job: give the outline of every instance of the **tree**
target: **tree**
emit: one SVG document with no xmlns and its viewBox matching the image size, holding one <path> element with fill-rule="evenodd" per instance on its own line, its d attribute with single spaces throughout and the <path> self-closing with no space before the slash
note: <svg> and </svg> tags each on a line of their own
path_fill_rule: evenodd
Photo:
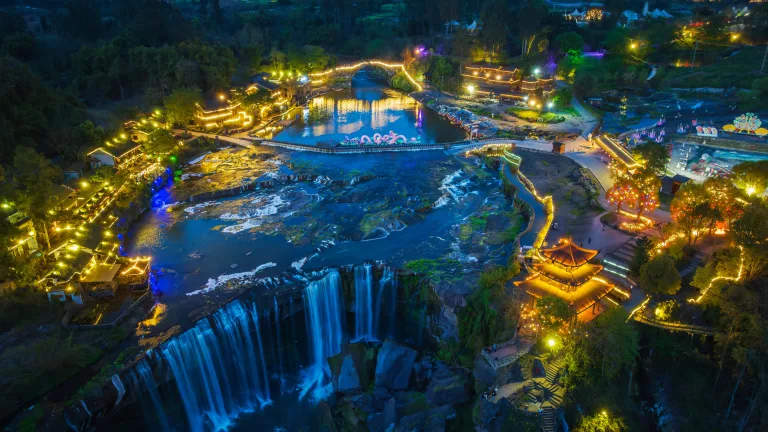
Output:
<svg viewBox="0 0 768 432">
<path fill-rule="evenodd" d="M 572 52 L 575 55 L 581 55 L 585 42 L 581 35 L 575 32 L 568 32 L 560 34 L 556 37 L 555 42 L 562 52 L 571 55 Z"/>
<path fill-rule="evenodd" d="M 272 70 L 273 74 L 279 73 L 277 71 L 282 71 L 286 66 L 286 54 L 281 51 L 275 46 L 273 46 L 270 52 L 269 57 L 272 64 Z"/>
<path fill-rule="evenodd" d="M 537 37 L 548 30 L 541 27 L 542 21 L 547 15 L 548 11 L 547 7 L 542 0 L 525 0 L 520 6 L 517 15 L 517 27 L 522 44 L 522 56 L 526 57 L 534 44 Z M 500 17 L 506 26 L 509 21 L 504 17 Z"/>
<path fill-rule="evenodd" d="M 731 180 L 720 177 L 712 177 L 704 181 L 703 185 L 707 198 L 707 202 L 711 208 L 719 213 L 721 217 L 715 222 L 725 221 L 728 225 L 742 213 L 743 209 L 742 203 L 738 200 L 740 193 L 739 189 L 735 186 Z"/>
<path fill-rule="evenodd" d="M 545 329 L 554 331 L 559 329 L 566 324 L 571 316 L 571 312 L 568 303 L 564 300 L 555 296 L 546 296 L 537 300 L 536 305 L 539 315 L 540 322 Z"/>
<path fill-rule="evenodd" d="M 192 119 L 193 121 L 196 106 L 202 102 L 203 98 L 198 89 L 194 88 L 186 88 L 176 90 L 164 100 L 165 113 L 169 124 L 174 125 L 183 125 L 185 130 Z"/>
<path fill-rule="evenodd" d="M 19 146 L 15 149 L 13 162 L 14 178 L 18 188 L 17 207 L 33 220 L 33 224 L 38 226 L 43 234 L 48 248 L 50 247 L 46 223 L 56 204 L 53 192 L 53 183 L 59 181 L 61 176 L 60 170 L 51 164 L 49 160 L 31 148 Z"/>
<path fill-rule="evenodd" d="M 630 273 L 636 276 L 640 274 L 641 267 L 650 260 L 650 253 L 653 247 L 653 242 L 645 236 L 644 236 L 637 239 L 633 257 L 629 265 Z"/>
<path fill-rule="evenodd" d="M 570 107 L 573 96 L 573 90 L 569 87 L 565 87 L 557 90 L 554 95 L 553 100 L 555 105 L 558 109 L 562 109 Z"/>
<path fill-rule="evenodd" d="M 665 147 L 656 143 L 650 142 L 636 146 L 633 150 L 633 156 L 638 163 L 646 168 L 651 170 L 658 176 L 663 176 L 666 172 L 666 166 L 669 160 L 669 155 Z"/>
<path fill-rule="evenodd" d="M 746 208 L 741 217 L 734 222 L 731 227 L 731 231 L 737 243 L 747 247 L 764 247 L 768 242 L 768 206 L 758 202 L 752 204 Z"/>
<path fill-rule="evenodd" d="M 106 30 L 101 17 L 99 11 L 95 5 L 98 3 L 87 0 L 69 0 L 66 5 L 67 13 L 64 22 L 65 27 L 69 33 L 75 36 L 89 41 L 98 39 Z"/>
<path fill-rule="evenodd" d="M 629 175 L 618 168 L 613 168 L 611 171 L 611 176 L 614 182 L 613 186 L 606 191 L 606 198 L 611 204 L 616 205 L 618 213 L 621 213 L 622 207 L 625 204 L 631 207 L 636 207 L 638 200 L 638 192 L 635 186 L 635 183 Z"/>
<path fill-rule="evenodd" d="M 642 169 L 632 177 L 633 185 L 637 194 L 637 198 L 635 202 L 635 208 L 638 220 L 645 212 L 653 212 L 659 205 L 659 191 L 661 187 L 661 181 L 653 171 L 649 169 Z"/>
<path fill-rule="evenodd" d="M 176 143 L 172 133 L 164 129 L 157 129 L 149 134 L 146 141 L 143 143 L 144 151 L 153 155 L 159 155 L 168 153 L 175 147 Z"/>
<path fill-rule="evenodd" d="M 509 14 L 506 2 L 501 0 L 493 0 L 487 3 L 480 14 L 483 25 L 480 31 L 479 37 L 481 42 L 486 49 L 486 58 L 488 57 L 487 52 L 487 47 L 491 47 L 491 58 L 495 58 L 502 49 L 506 41 L 508 28 L 508 21 Z"/>
<path fill-rule="evenodd" d="M 612 380 L 616 378 L 621 369 L 633 365 L 638 354 L 638 343 L 639 337 L 637 332 L 633 326 L 627 322 L 629 317 L 628 313 L 622 308 L 611 308 L 602 314 L 595 320 L 596 328 L 593 348 L 595 357 L 601 359 L 601 378 L 605 380 Z"/>
<path fill-rule="evenodd" d="M 733 167 L 733 181 L 736 186 L 745 191 L 748 196 L 757 195 L 762 195 L 768 187 L 768 160 L 743 162 Z"/>
<path fill-rule="evenodd" d="M 593 74 L 587 71 L 579 69 L 576 72 L 574 80 L 574 92 L 580 97 L 584 97 L 591 93 L 595 86 L 596 82 L 595 78 Z"/>
<path fill-rule="evenodd" d="M 577 425 L 575 429 L 576 432 L 623 432 L 629 430 L 623 418 L 618 416 L 610 415 L 606 412 L 602 412 L 594 415 L 582 417 L 581 421 Z"/>
<path fill-rule="evenodd" d="M 699 216 L 693 212 L 701 203 L 707 203 L 707 195 L 703 185 L 692 181 L 688 181 L 682 186 L 675 195 L 670 205 L 671 216 L 683 232 L 688 238 L 690 243 L 693 237 L 694 233 L 698 228 Z"/>
<path fill-rule="evenodd" d="M 681 278 L 675 266 L 675 261 L 671 256 L 665 255 L 660 255 L 651 259 L 641 267 L 640 272 L 639 284 L 648 292 L 652 294 L 674 295 L 681 288 Z"/>
</svg>

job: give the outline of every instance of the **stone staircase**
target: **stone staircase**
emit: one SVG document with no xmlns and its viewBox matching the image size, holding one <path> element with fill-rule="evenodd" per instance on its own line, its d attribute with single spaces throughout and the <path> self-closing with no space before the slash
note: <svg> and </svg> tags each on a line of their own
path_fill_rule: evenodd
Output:
<svg viewBox="0 0 768 432">
<path fill-rule="evenodd" d="M 634 256 L 637 238 L 633 237 L 623 244 L 618 248 L 605 256 L 603 259 L 604 270 L 612 274 L 621 278 L 625 278 L 627 275 L 629 270 L 629 266 Z"/>
<path fill-rule="evenodd" d="M 484 350 L 483 349 L 482 354 L 485 359 L 494 370 L 510 365 L 529 352 L 535 341 L 534 336 L 523 331 L 521 331 L 512 339 L 505 343 L 498 345 L 497 349 L 499 353 L 504 352 L 508 352 L 509 354 L 500 358 L 494 358 L 496 353 L 489 353 Z"/>
<path fill-rule="evenodd" d="M 556 416 L 556 410 L 551 407 L 547 407 L 543 409 L 541 416 L 541 430 L 544 432 L 556 432 L 557 427 Z"/>
</svg>

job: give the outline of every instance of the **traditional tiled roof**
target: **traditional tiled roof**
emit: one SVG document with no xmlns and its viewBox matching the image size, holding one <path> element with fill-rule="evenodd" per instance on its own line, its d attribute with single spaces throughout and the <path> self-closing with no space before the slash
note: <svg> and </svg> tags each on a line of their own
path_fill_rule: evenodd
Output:
<svg viewBox="0 0 768 432">
<path fill-rule="evenodd" d="M 565 241 L 559 245 L 549 249 L 542 249 L 541 252 L 549 261 L 568 267 L 577 267 L 586 263 L 597 255 L 597 251 L 595 250 L 585 249 L 578 246 L 569 241 Z"/>
<path fill-rule="evenodd" d="M 604 266 L 587 263 L 577 267 L 562 267 L 549 263 L 539 263 L 533 265 L 533 268 L 544 277 L 551 280 L 556 283 L 577 287 L 587 282 L 599 273 Z"/>
</svg>

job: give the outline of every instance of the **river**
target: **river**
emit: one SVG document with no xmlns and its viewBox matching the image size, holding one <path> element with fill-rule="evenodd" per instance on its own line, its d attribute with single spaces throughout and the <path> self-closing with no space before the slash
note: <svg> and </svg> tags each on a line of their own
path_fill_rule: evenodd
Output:
<svg viewBox="0 0 768 432">
<path fill-rule="evenodd" d="M 209 154 L 185 168 L 183 177 L 156 195 L 151 209 L 140 218 L 126 237 L 124 251 L 129 255 L 149 255 L 158 274 L 151 287 L 164 313 L 143 335 L 150 338 L 176 327 L 184 329 L 245 290 L 261 294 L 280 291 L 284 286 L 303 287 L 320 269 L 379 261 L 395 269 L 418 260 L 419 267 L 439 279 L 441 294 L 468 294 L 485 264 L 506 262 L 514 235 L 523 225 L 510 202 L 502 194 L 498 171 L 485 166 L 480 158 L 451 157 L 440 151 L 337 156 L 260 147 L 253 149 L 230 148 Z M 405 94 L 378 85 L 361 73 L 354 78 L 352 88 L 318 97 L 309 104 L 328 112 L 312 123 L 308 114 L 281 132 L 276 139 L 309 143 L 393 132 L 428 143 L 462 140 L 463 132 Z M 295 429 L 307 421 L 296 401 L 302 374 L 287 376 L 271 369 L 272 404 L 240 414 L 237 427 L 265 430 Z M 273 186 L 221 199 L 186 201 L 190 191 L 214 190 L 221 185 L 244 184 L 272 179 Z M 178 398 L 163 398 L 167 423 L 181 425 L 183 413 Z M 129 416 L 117 421 L 113 427 L 133 425 Z M 265 335 L 265 349 L 273 350 Z"/>
</svg>

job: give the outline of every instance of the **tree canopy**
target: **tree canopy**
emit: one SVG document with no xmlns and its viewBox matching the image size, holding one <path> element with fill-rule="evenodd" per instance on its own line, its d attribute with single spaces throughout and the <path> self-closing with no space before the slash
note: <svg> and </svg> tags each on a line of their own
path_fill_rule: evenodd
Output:
<svg viewBox="0 0 768 432">
<path fill-rule="evenodd" d="M 660 255 L 651 259 L 640 268 L 640 274 L 639 283 L 648 293 L 652 294 L 673 295 L 681 288 L 681 278 L 675 266 L 675 261 L 671 256 L 665 255 Z"/>
<path fill-rule="evenodd" d="M 170 125 L 187 127 L 190 121 L 194 119 L 194 115 L 196 106 L 202 103 L 203 99 L 200 91 L 196 88 L 181 88 L 173 91 L 169 96 L 165 98 L 163 102 L 167 121 Z"/>
</svg>

